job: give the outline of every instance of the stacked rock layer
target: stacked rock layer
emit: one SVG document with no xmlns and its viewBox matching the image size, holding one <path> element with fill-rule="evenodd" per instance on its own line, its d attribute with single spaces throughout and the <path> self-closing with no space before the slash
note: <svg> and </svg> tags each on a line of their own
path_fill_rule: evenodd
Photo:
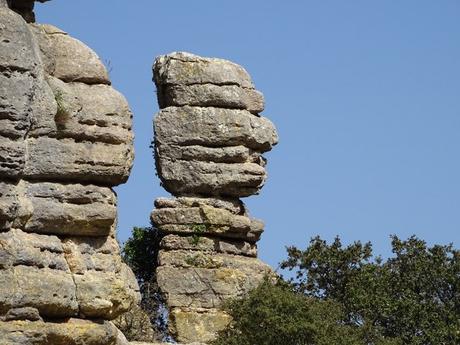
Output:
<svg viewBox="0 0 460 345">
<path fill-rule="evenodd" d="M 130 270 L 122 263 L 115 235 L 116 211 L 116 196 L 111 188 L 126 181 L 130 172 L 133 156 L 131 123 L 132 115 L 125 98 L 111 87 L 107 72 L 97 55 L 81 42 L 53 26 L 29 24 L 2 1 L 0 5 L 0 334 L 1 344 L 110 345 L 117 342 L 117 330 L 109 321 L 127 310 L 139 297 L 137 284 Z"/>
<path fill-rule="evenodd" d="M 157 272 L 158 284 L 166 298 L 170 314 L 170 327 L 177 340 L 185 343 L 194 341 L 206 342 L 214 338 L 216 333 L 228 324 L 229 316 L 220 309 L 224 300 L 241 296 L 259 284 L 270 268 L 256 258 L 257 252 L 256 244 L 263 230 L 263 222 L 249 217 L 246 207 L 239 198 L 257 194 L 266 180 L 265 160 L 261 154 L 270 150 L 278 141 L 276 129 L 269 120 L 259 115 L 264 109 L 264 100 L 262 94 L 256 90 L 248 73 L 239 65 L 222 59 L 204 58 L 187 53 L 173 53 L 156 59 L 154 66 L 154 78 L 157 88 L 158 101 L 161 109 L 154 119 L 156 168 L 163 186 L 175 198 L 160 198 L 155 201 L 155 208 L 152 214 L 152 222 L 164 236 L 160 245 L 159 260 Z"/>
</svg>

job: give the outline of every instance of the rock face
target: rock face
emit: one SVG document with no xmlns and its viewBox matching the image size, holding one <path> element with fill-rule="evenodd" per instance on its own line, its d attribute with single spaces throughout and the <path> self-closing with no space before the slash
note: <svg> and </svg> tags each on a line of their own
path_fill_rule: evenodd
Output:
<svg viewBox="0 0 460 345">
<path fill-rule="evenodd" d="M 62 344 L 117 345 L 118 330 L 109 321 L 126 311 L 139 297 L 138 287 L 132 272 L 122 263 L 115 235 L 117 197 L 111 188 L 127 180 L 133 160 L 133 150 L 131 124 L 132 114 L 124 97 L 110 86 L 107 71 L 95 53 L 82 43 L 56 28 L 49 25 L 27 24 L 32 18 L 33 1 L 2 1 L 0 10 L 0 343 L 7 345 L 29 345 Z"/>
<path fill-rule="evenodd" d="M 220 309 L 224 300 L 240 297 L 257 286 L 271 268 L 258 260 L 256 243 L 263 231 L 263 222 L 250 217 L 246 208 L 239 198 L 257 194 L 266 180 L 265 161 L 262 154 L 270 150 L 278 141 L 276 130 L 271 121 L 258 114 L 265 108 L 262 94 L 256 90 L 249 75 L 241 66 L 226 60 L 199 57 L 188 53 L 173 53 L 156 59 L 153 69 L 160 109 L 154 120 L 156 168 L 163 187 L 176 197 L 157 199 L 151 217 L 153 223 L 164 236 L 161 243 L 157 273 L 158 284 L 165 296 L 170 310 L 170 328 L 177 341 L 186 343 L 197 342 L 208 342 L 214 338 L 216 333 L 228 325 L 230 317 Z"/>
</svg>

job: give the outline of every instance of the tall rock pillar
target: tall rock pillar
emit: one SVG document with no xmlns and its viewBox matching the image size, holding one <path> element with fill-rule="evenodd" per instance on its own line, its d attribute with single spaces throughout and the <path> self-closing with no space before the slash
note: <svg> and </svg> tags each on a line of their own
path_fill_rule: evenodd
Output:
<svg viewBox="0 0 460 345">
<path fill-rule="evenodd" d="M 264 110 L 264 100 L 262 94 L 256 90 L 248 73 L 239 65 L 222 59 L 204 58 L 187 53 L 173 53 L 156 59 L 154 66 L 154 80 L 157 86 L 158 100 L 161 109 L 154 119 L 156 168 L 163 186 L 175 198 L 160 198 L 155 201 L 155 208 L 151 216 L 153 223 L 164 236 L 160 246 L 159 265 L 157 272 L 158 284 L 166 298 L 170 314 L 170 327 L 179 342 L 207 342 L 229 323 L 229 316 L 220 310 L 223 301 L 241 296 L 258 285 L 261 280 L 271 269 L 258 259 L 256 244 L 263 230 L 263 222 L 250 217 L 246 208 L 240 198 L 258 193 L 266 180 L 265 160 L 261 154 L 268 151 L 277 143 L 278 139 L 274 124 L 258 114 Z"/>
<path fill-rule="evenodd" d="M 109 320 L 126 311 L 139 297 L 138 287 L 132 273 L 122 261 L 115 235 L 117 197 L 111 187 L 126 182 L 130 171 L 133 157 L 131 122 L 132 115 L 125 98 L 111 87 L 107 71 L 95 53 L 85 45 L 57 28 L 49 25 L 27 24 L 23 17 L 6 6 L 0 6 L 0 345 L 115 345 L 117 341 L 117 330 Z"/>
</svg>

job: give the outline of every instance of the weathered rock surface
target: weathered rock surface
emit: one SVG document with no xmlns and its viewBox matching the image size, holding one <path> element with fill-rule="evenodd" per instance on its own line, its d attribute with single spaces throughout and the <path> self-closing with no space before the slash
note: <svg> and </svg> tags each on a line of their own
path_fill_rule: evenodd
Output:
<svg viewBox="0 0 460 345">
<path fill-rule="evenodd" d="M 37 138 L 30 138 L 27 142 L 29 157 L 25 164 L 23 175 L 28 178 L 33 180 L 76 181 L 87 183 L 93 183 L 108 186 L 114 186 L 126 182 L 129 176 L 130 171 L 133 158 L 133 151 L 132 146 L 127 144 L 117 145 L 111 145 L 104 143 L 88 141 L 76 141 L 73 139 L 58 139 L 46 137 L 41 137 Z M 60 157 L 56 160 L 54 157 Z"/>
<path fill-rule="evenodd" d="M 229 315 L 217 309 L 200 309 L 178 308 L 173 308 L 170 312 L 170 318 L 173 325 L 172 329 L 172 333 L 176 335 L 178 341 L 185 343 L 191 343 L 199 339 L 200 342 L 208 342 L 213 340 L 218 332 L 226 328 L 231 320 Z"/>
<path fill-rule="evenodd" d="M 223 254 L 209 254 L 179 250 L 170 252 L 160 252 L 159 265 L 157 272 L 158 283 L 165 293 L 169 307 L 217 308 L 221 306 L 222 302 L 230 298 L 240 297 L 257 286 L 264 276 L 270 272 L 270 268 L 257 259 Z M 182 277 L 178 281 L 177 277 Z"/>
<path fill-rule="evenodd" d="M 211 236 L 215 235 L 217 236 L 242 239 L 253 242 L 258 239 L 263 230 L 263 222 L 253 219 L 243 215 L 236 215 L 227 210 L 207 205 L 201 205 L 197 207 L 158 208 L 153 211 L 151 217 L 152 221 L 159 229 L 165 233 L 175 233 L 189 235 L 201 236 L 206 235 Z"/>
<path fill-rule="evenodd" d="M 244 110 L 215 108 L 216 107 L 195 107 L 186 106 L 182 107 L 170 107 L 162 109 L 155 118 L 155 141 L 157 145 L 167 144 L 184 146 L 193 145 L 199 145 L 207 147 L 222 147 L 242 145 L 257 151 L 262 152 L 268 151 L 277 143 L 278 139 L 275 128 L 271 121 L 263 117 L 256 116 Z"/>
<path fill-rule="evenodd" d="M 110 84 L 107 70 L 95 52 L 80 41 L 70 36 L 65 32 L 51 25 L 36 25 L 34 31 L 36 35 L 38 43 L 43 54 L 47 73 L 66 82 L 82 82 L 88 84 Z"/>
<path fill-rule="evenodd" d="M 111 187 L 127 181 L 133 158 L 133 137 L 131 127 L 132 114 L 124 97 L 110 86 L 106 69 L 94 52 L 81 42 L 52 26 L 25 23 L 34 20 L 33 0 L 14 0 L 0 3 L 0 120 L 0 343 L 7 345 L 122 345 L 118 330 L 108 321 L 129 309 L 131 305 L 139 301 L 139 289 L 134 275 L 121 259 L 118 244 L 115 239 L 116 209 L 116 196 Z"/>
<path fill-rule="evenodd" d="M 116 345 L 117 333 L 117 329 L 110 322 L 104 321 L 95 321 L 76 319 L 68 319 L 68 320 L 49 322 L 37 321 L 33 322 L 29 321 L 20 321 L 0 322 L 0 338 L 2 341 L 2 345 L 92 345 Z"/>
<path fill-rule="evenodd" d="M 230 317 L 220 309 L 225 300 L 241 297 L 260 283 L 265 276 L 271 272 L 271 268 L 258 260 L 256 243 L 263 231 L 263 223 L 250 217 L 245 206 L 238 198 L 258 194 L 266 179 L 265 158 L 261 155 L 276 145 L 278 138 L 274 125 L 268 119 L 257 115 L 265 108 L 262 94 L 256 90 L 248 73 L 240 66 L 226 60 L 205 58 L 186 53 L 174 53 L 157 58 L 154 65 L 154 78 L 157 88 L 158 101 L 161 109 L 154 120 L 156 168 L 164 188 L 176 197 L 171 199 L 160 198 L 155 201 L 155 208 L 151 215 L 152 222 L 164 236 L 160 244 L 160 252 L 158 256 L 157 282 L 165 297 L 169 307 L 170 327 L 172 333 L 179 342 L 209 342 L 230 323 Z"/>
</svg>

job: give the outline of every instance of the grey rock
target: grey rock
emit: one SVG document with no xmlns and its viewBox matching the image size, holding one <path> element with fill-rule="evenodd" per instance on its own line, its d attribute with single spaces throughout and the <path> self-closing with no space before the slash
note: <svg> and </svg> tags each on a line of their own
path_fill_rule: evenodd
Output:
<svg viewBox="0 0 460 345">
<path fill-rule="evenodd" d="M 183 106 L 187 105 L 194 106 L 208 106 L 226 108 L 245 109 L 252 113 L 257 114 L 264 110 L 264 99 L 262 93 L 251 88 L 244 88 L 237 85 L 191 84 L 193 85 L 157 85 L 157 90 L 158 100 L 160 108 L 171 106 Z"/>
<path fill-rule="evenodd" d="M 16 217 L 19 206 L 19 203 L 15 184 L 9 183 L 0 182 L 0 231 L 2 231 L 10 229 L 13 221 Z"/>
<path fill-rule="evenodd" d="M 79 306 L 80 316 L 87 318 L 95 318 L 112 319 L 125 312 L 133 305 L 140 301 L 139 287 L 132 272 L 121 260 L 117 241 L 113 237 L 93 238 L 76 237 L 64 239 L 64 248 L 68 264 L 73 274 L 76 287 L 76 293 Z"/>
<path fill-rule="evenodd" d="M 45 55 L 43 59 L 48 67 L 47 73 L 66 82 L 72 82 L 76 81 L 91 84 L 110 84 L 110 82 L 106 68 L 100 60 L 97 54 L 80 41 L 71 37 L 61 30 L 50 25 L 43 25 L 35 27 L 34 32 L 37 38 L 41 50 Z M 42 30 L 37 30 L 40 26 Z"/>
<path fill-rule="evenodd" d="M 23 193 L 21 197 L 21 207 L 15 225 L 22 228 L 26 231 L 46 234 L 92 236 L 105 236 L 109 235 L 115 223 L 116 215 L 116 200 L 113 191 L 108 188 L 91 185 L 70 184 L 44 183 L 24 183 L 19 186 Z"/>
<path fill-rule="evenodd" d="M 252 114 L 245 110 L 227 109 L 208 107 L 195 107 L 185 106 L 183 107 L 170 107 L 162 109 L 156 116 L 154 123 L 156 145 L 178 145 L 182 146 L 199 145 L 208 147 L 245 146 L 259 152 L 263 152 L 268 151 L 277 143 L 278 139 L 275 128 L 271 121 L 263 117 L 259 117 Z"/>
<path fill-rule="evenodd" d="M 221 306 L 224 301 L 232 298 L 241 297 L 248 292 L 258 286 L 265 276 L 271 272 L 270 267 L 257 259 L 223 254 L 210 254 L 186 251 L 169 251 L 161 253 L 159 261 L 160 265 L 157 269 L 157 279 L 159 287 L 164 293 L 167 299 L 168 306 L 173 307 L 215 308 Z"/>
<path fill-rule="evenodd" d="M 78 307 L 76 296 L 75 285 L 71 273 L 56 269 L 44 268 L 39 268 L 31 266 L 20 265 L 7 270 L 0 270 L 0 312 L 19 307 L 33 307 L 39 310 L 40 315 L 53 318 L 66 317 L 77 315 L 78 311 Z"/>
<path fill-rule="evenodd" d="M 22 308 L 18 308 L 10 309 L 6 315 L 5 317 L 5 321 L 21 320 L 38 321 L 42 321 L 42 317 L 41 319 L 39 312 L 36 308 L 30 307 L 26 307 Z"/>
<path fill-rule="evenodd" d="M 21 16 L 5 7 L 0 7 L 0 52 L 0 66 L 1 70 L 16 71 L 23 72 L 28 71 L 36 74 L 40 63 L 39 58 L 39 52 L 37 44 L 27 24 Z"/>
<path fill-rule="evenodd" d="M 188 85 L 193 84 L 237 85 L 246 88 L 253 88 L 253 83 L 248 73 L 240 66 L 227 60 L 212 58 L 205 58 L 192 54 L 184 52 L 177 52 L 170 54 L 161 56 L 156 59 L 154 65 L 154 78 L 157 85 L 178 84 Z"/>
<path fill-rule="evenodd" d="M 69 267 L 66 260 L 61 242 L 56 236 L 32 234 L 26 233 L 18 229 L 13 229 L 7 232 L 0 233 L 0 256 L 1 260 L 0 269 L 12 269 L 16 266 L 26 266 L 38 268 L 48 268 L 53 270 L 57 270 L 70 273 Z"/>
<path fill-rule="evenodd" d="M 208 147 L 196 145 L 185 146 L 173 145 L 162 145 L 158 147 L 157 154 L 158 157 L 167 158 L 173 160 L 195 160 L 209 162 L 232 163 L 257 163 L 264 167 L 265 163 L 260 154 L 242 145 L 237 146 L 219 147 Z"/>
<path fill-rule="evenodd" d="M 27 141 L 28 145 L 29 158 L 25 165 L 24 176 L 35 179 L 42 180 L 49 180 L 94 183 L 102 185 L 117 185 L 126 182 L 129 175 L 133 159 L 132 143 L 115 145 L 87 141 L 79 142 L 72 139 L 63 139 L 59 140 L 54 138 L 40 137 L 38 138 L 31 138 Z"/>
<path fill-rule="evenodd" d="M 185 250 L 198 251 L 208 253 L 221 253 L 254 257 L 257 257 L 257 248 L 255 244 L 243 241 L 216 239 L 218 238 L 198 237 L 183 236 L 173 235 L 166 235 L 162 240 L 160 244 L 160 248 L 166 250 Z"/>
<path fill-rule="evenodd" d="M 0 322 L 0 338 L 2 341 L 2 345 L 96 345 L 116 345 L 117 335 L 118 331 L 110 322 L 74 319 L 72 318 L 60 322 L 24 321 Z"/>
<path fill-rule="evenodd" d="M 267 176 L 265 171 L 266 161 L 262 154 L 277 144 L 278 138 L 275 128 L 269 120 L 257 115 L 265 108 L 262 94 L 255 90 L 250 77 L 242 67 L 225 60 L 204 58 L 186 53 L 174 53 L 157 58 L 154 65 L 154 78 L 160 110 L 154 121 L 156 169 L 163 187 L 177 198 L 172 199 L 160 198 L 155 201 L 155 209 L 151 215 L 152 223 L 163 235 L 158 256 L 157 281 L 169 307 L 170 330 L 177 341 L 184 342 L 208 342 L 213 340 L 218 332 L 229 324 L 231 317 L 220 309 L 225 300 L 241 297 L 260 283 L 265 276 L 271 273 L 270 267 L 257 260 L 257 248 L 255 244 L 263 231 L 263 222 L 249 217 L 247 209 L 238 198 L 257 194 L 262 187 Z"/>
<path fill-rule="evenodd" d="M 233 197 L 244 197 L 257 194 L 264 184 L 266 177 L 266 170 L 258 164 L 254 163 L 219 163 L 199 161 L 175 161 L 161 158 L 157 160 L 158 172 L 164 188 L 174 195 L 185 195 L 189 194 L 194 195 L 220 196 Z"/>
<path fill-rule="evenodd" d="M 74 280 L 67 264 L 63 248 L 58 237 L 25 233 L 20 230 L 14 229 L 8 232 L 0 233 L 0 315 L 6 313 L 11 309 L 26 307 L 32 307 L 38 310 L 40 315 L 48 317 L 65 317 L 77 315 L 78 309 Z"/>
<path fill-rule="evenodd" d="M 2 71 L 0 75 L 0 140 L 4 137 L 12 139 L 23 139 L 30 126 L 32 119 L 32 104 L 37 86 L 36 78 L 32 76 L 30 72 L 8 71 Z"/>
<path fill-rule="evenodd" d="M 52 90 L 53 100 L 48 103 L 55 105 L 51 116 L 45 116 L 37 118 L 32 129 L 29 133 L 30 136 L 44 136 L 63 138 L 70 138 L 115 144 L 132 143 L 133 137 L 131 129 L 132 115 L 126 100 L 122 95 L 111 87 L 106 85 L 89 85 L 82 83 L 65 83 L 56 78 L 50 77 L 48 82 Z"/>
<path fill-rule="evenodd" d="M 22 174 L 25 164 L 25 158 L 26 146 L 24 142 L 11 140 L 7 138 L 0 137 L 0 176 L 5 178 L 12 179 L 17 179 Z"/>
<path fill-rule="evenodd" d="M 213 206 L 212 207 L 224 209 L 234 214 L 241 215 L 247 215 L 247 211 L 244 203 L 240 200 L 235 198 L 231 199 L 219 198 L 193 197 L 186 197 L 168 198 L 160 197 L 155 200 L 155 208 L 171 208 L 194 207 L 199 207 L 203 205 Z"/>
<path fill-rule="evenodd" d="M 260 220 L 252 219 L 246 216 L 233 214 L 227 210 L 205 205 L 201 205 L 197 207 L 171 208 L 160 208 L 153 211 L 151 217 L 152 223 L 161 231 L 167 234 L 169 233 L 193 236 L 208 236 L 230 238 L 238 238 L 253 242 L 258 239 L 263 231 L 263 224 Z"/>
<path fill-rule="evenodd" d="M 170 312 L 170 332 L 175 336 L 177 340 L 186 344 L 195 344 L 197 345 L 210 342 L 216 338 L 218 332 L 223 330 L 227 327 L 231 320 L 230 316 L 224 312 L 218 309 L 183 308 L 172 308 Z"/>
</svg>

